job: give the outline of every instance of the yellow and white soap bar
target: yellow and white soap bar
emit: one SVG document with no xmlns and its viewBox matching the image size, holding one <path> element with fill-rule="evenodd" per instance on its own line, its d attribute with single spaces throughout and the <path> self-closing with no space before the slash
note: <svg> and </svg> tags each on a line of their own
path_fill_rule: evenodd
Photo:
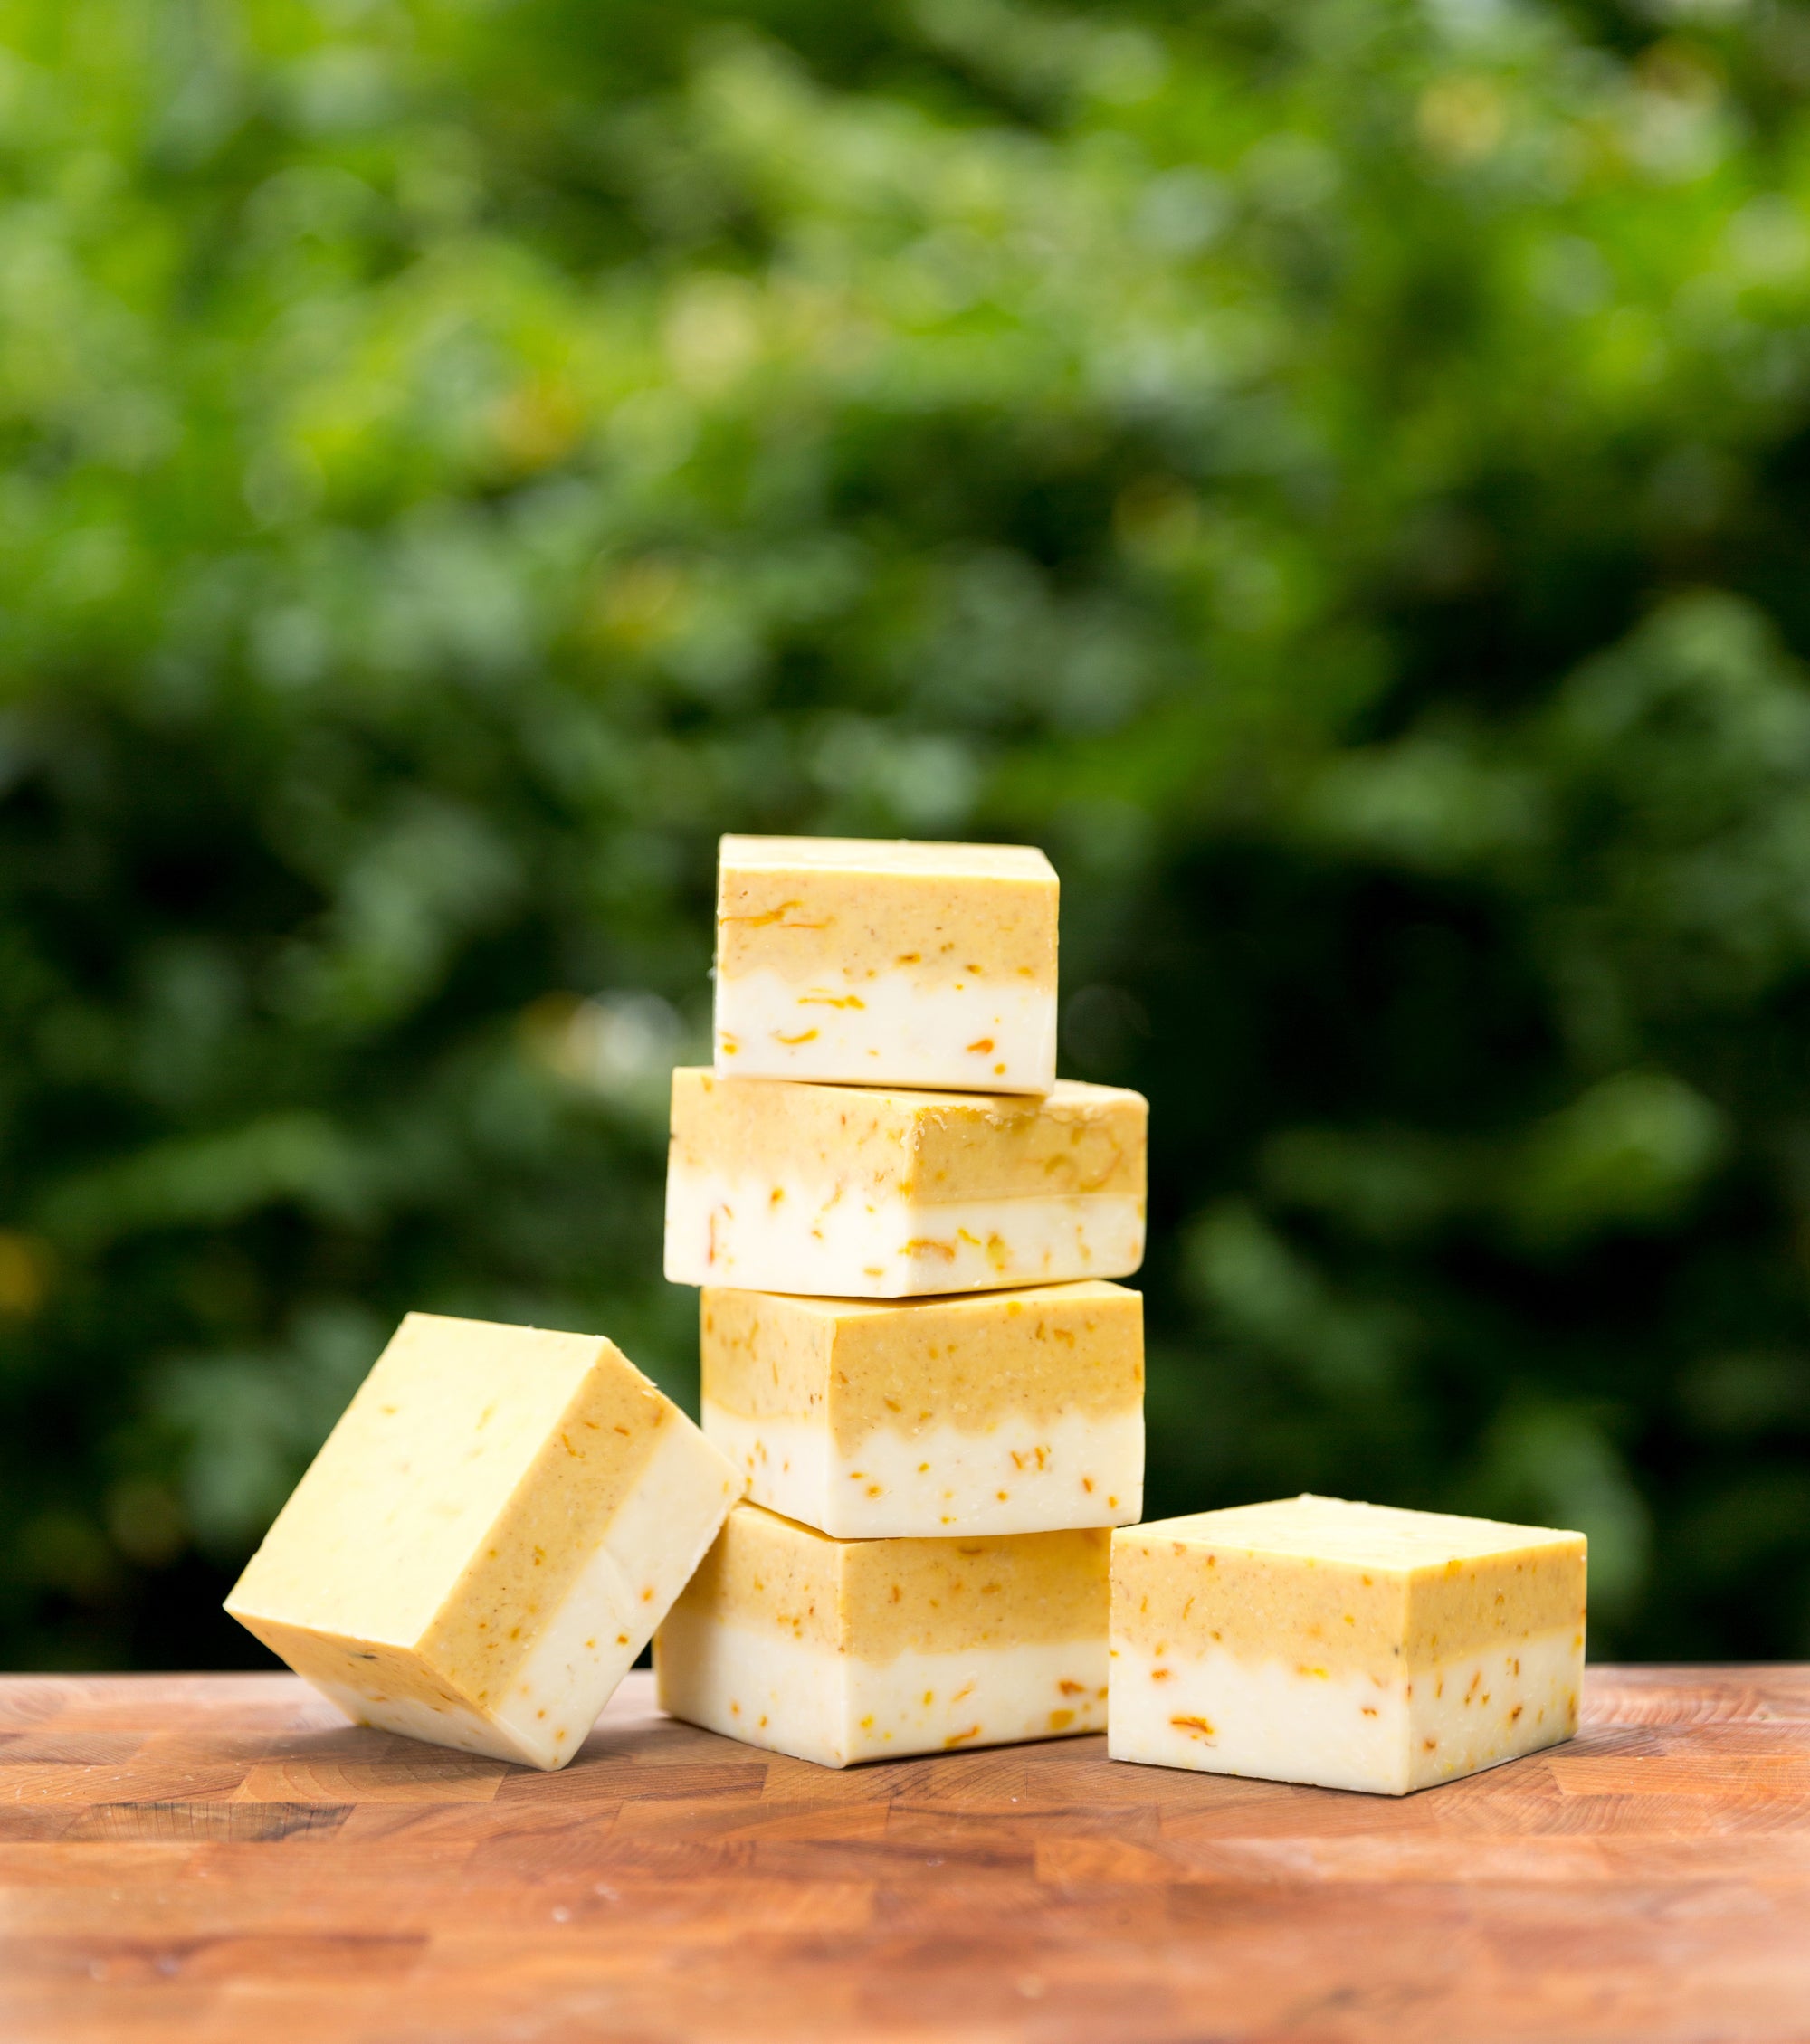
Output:
<svg viewBox="0 0 1810 2044">
<path fill-rule="evenodd" d="M 750 1504 L 740 1504 L 655 1637 L 659 1700 L 670 1714 L 723 1734 L 826 1765 L 1097 1731 L 1106 1720 L 1109 1533 L 1096 1528 L 992 1538 L 838 1541 Z"/>
<path fill-rule="evenodd" d="M 1112 1665 L 1108 1753 L 1116 1759 L 1395 1795 L 1454 1778 L 1563 1741 L 1576 1734 L 1585 1649 L 1586 1543 L 1583 1535 L 1307 1496 L 1146 1524 L 1112 1535 Z"/>
<path fill-rule="evenodd" d="M 715 1064 L 719 1074 L 1005 1092 L 1045 1093 L 1055 1081 L 1058 879 L 1045 855 L 1031 847 L 728 835 L 720 841 L 715 994 Z"/>
<path fill-rule="evenodd" d="M 550 1770 L 568 1761 L 713 1540 L 743 1482 L 723 1454 L 605 1338 L 413 1313 L 404 1320 L 236 1583 L 225 1608 L 295 1670 L 357 1721 L 440 1744 Z"/>
<path fill-rule="evenodd" d="M 1142 1303 L 1139 1294 L 1107 1282 L 1084 1282 L 890 1304 L 706 1288 L 700 1312 L 703 1431 L 748 1477 L 750 1499 L 842 1539 L 1021 1533 L 1133 1523 L 1141 1514 L 1144 1453 Z"/>
<path fill-rule="evenodd" d="M 1138 1093 L 1063 1080 L 1042 1098 L 721 1079 L 704 1068 L 681 1068 L 673 1072 L 666 1213 L 665 1274 L 672 1282 L 851 1298 L 887 1298 L 972 1291 L 1132 1273 L 1144 1249 L 1147 1104 Z"/>
</svg>

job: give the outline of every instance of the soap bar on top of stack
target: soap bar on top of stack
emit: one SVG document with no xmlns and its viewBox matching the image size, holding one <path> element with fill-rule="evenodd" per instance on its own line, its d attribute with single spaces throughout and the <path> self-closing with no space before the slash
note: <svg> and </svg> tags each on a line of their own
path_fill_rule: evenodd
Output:
<svg viewBox="0 0 1810 2044">
<path fill-rule="evenodd" d="M 672 1282 L 851 1298 L 895 1298 L 1125 1276 L 1138 1268 L 1144 1250 L 1147 1105 L 1140 1095 L 1120 1089 L 1062 1080 L 1042 1098 L 764 1080 L 683 1067 L 673 1073 L 664 1273 Z"/>
<path fill-rule="evenodd" d="M 1585 1649 L 1586 1539 L 1579 1534 L 1306 1496 L 1151 1523 L 1113 1534 L 1109 1752 L 1115 1759 L 1398 1795 L 1561 1742 L 1576 1734 Z"/>
<path fill-rule="evenodd" d="M 1085 1282 L 896 1303 L 707 1288 L 701 1298 L 701 1420 L 705 1432 L 748 1478 L 750 1500 L 842 1538 L 883 1538 L 951 1532 L 1005 1534 L 1133 1523 L 1140 1515 L 1144 1454 L 1142 1297 L 1116 1284 Z"/>
<path fill-rule="evenodd" d="M 414 1313 L 404 1320 L 242 1574 L 225 1608 L 296 1671 L 357 1721 L 440 1744 L 550 1770 L 568 1762 L 717 1534 L 744 1483 L 721 1452 L 608 1339 Z"/>
<path fill-rule="evenodd" d="M 1096 1731 L 1106 1723 L 1109 1532 L 1090 1528 L 999 1537 L 840 1540 L 743 1502 L 662 1626 L 656 1646 L 662 1707 L 689 1722 L 836 1768 L 863 1760 Z"/>
<path fill-rule="evenodd" d="M 1105 1713 L 1108 1529 L 1140 1508 L 1143 1463 L 1141 1314 L 1137 1296 L 1104 1281 L 1136 1270 L 1143 1252 L 1147 1107 L 1135 1092 L 1053 1080 L 1055 876 L 1030 850 L 724 840 L 715 1070 L 674 1072 L 667 1209 L 666 1275 L 701 1287 L 704 1425 L 755 1486 L 655 1639 L 660 1697 L 672 1712 L 755 1744 L 831 1764 L 1096 1730 Z M 796 1008 L 839 1020 L 780 1029 L 777 985 Z M 792 946 L 772 970 L 748 962 L 777 932 Z"/>
<path fill-rule="evenodd" d="M 1027 847 L 727 835 L 720 843 L 715 993 L 715 1067 L 725 1074 L 997 1092 L 1047 1093 L 1055 1076 L 1058 879 L 1043 853 Z"/>
</svg>

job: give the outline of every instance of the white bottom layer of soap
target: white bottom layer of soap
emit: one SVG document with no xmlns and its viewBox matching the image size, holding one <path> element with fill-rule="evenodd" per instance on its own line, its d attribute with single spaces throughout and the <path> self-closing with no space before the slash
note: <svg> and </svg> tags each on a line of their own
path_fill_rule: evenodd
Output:
<svg viewBox="0 0 1810 2044">
<path fill-rule="evenodd" d="M 1584 1661 L 1582 1635 L 1567 1628 L 1383 1682 L 1362 1673 L 1322 1676 L 1280 1660 L 1249 1661 L 1218 1647 L 1194 1659 L 1169 1651 L 1160 1657 L 1115 1640 L 1110 1678 L 1109 1754 L 1113 1758 L 1186 1769 L 1397 1795 L 1500 1764 L 1574 1735 Z"/>
<path fill-rule="evenodd" d="M 557 1768 L 569 1760 L 707 1552 L 742 1488 L 738 1472 L 693 1429 L 670 1421 L 649 1462 L 558 1607 L 551 1613 L 501 1702 L 487 1709 L 433 1704 L 319 1680 L 315 1685 L 354 1720 L 416 1738 L 544 1769 Z"/>
<path fill-rule="evenodd" d="M 983 981 L 929 986 L 902 971 L 849 985 L 839 975 L 805 983 L 765 971 L 717 981 L 715 992 L 715 1067 L 720 1076 L 862 1083 L 945 1089 L 1043 1094 L 1051 1090 L 1055 1079 L 1056 1003 L 1054 985 Z"/>
<path fill-rule="evenodd" d="M 1142 1261 L 1145 1233 L 1144 1200 L 1130 1193 L 1043 1195 L 930 1205 L 891 1197 L 869 1204 L 853 1192 L 795 1180 L 737 1182 L 717 1174 L 687 1169 L 675 1163 L 668 1173 L 664 1271 L 669 1281 L 844 1298 L 893 1298 L 986 1290 L 1084 1279 L 1110 1279 L 1131 1274 Z"/>
<path fill-rule="evenodd" d="M 936 1537 L 953 1533 L 1000 1535 L 1133 1524 L 1141 1516 L 1145 1436 L 1141 1402 L 1121 1413 L 1099 1416 L 1072 1412 L 1049 1422 L 1005 1412 L 987 1431 L 962 1431 L 943 1423 L 909 1437 L 891 1429 L 874 1429 L 852 1454 L 838 1450 L 825 1421 L 790 1416 L 747 1418 L 705 1401 L 701 1419 L 706 1434 L 749 1479 L 748 1496 L 756 1502 L 839 1538 Z"/>
<path fill-rule="evenodd" d="M 663 1624 L 654 1643 L 660 1703 L 669 1714 L 738 1739 L 834 1768 L 870 1760 L 1099 1732 L 1106 1724 L 1107 1649 L 1104 1637 L 1068 1642 L 1009 1645 L 945 1653 L 907 1651 L 884 1663 L 872 1663 L 767 1629 L 728 1623 L 680 1608 Z"/>
</svg>

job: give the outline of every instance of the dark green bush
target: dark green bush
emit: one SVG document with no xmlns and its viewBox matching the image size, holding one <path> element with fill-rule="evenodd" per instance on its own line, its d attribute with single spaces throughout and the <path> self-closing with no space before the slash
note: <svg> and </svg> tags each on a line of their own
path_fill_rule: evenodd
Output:
<svg viewBox="0 0 1810 2044">
<path fill-rule="evenodd" d="M 1153 1098 L 1152 1509 L 1313 1488 L 1582 1524 L 1592 1535 L 1598 1650 L 1683 1655 L 1810 1652 L 1810 17 L 1778 0 L 1618 10 L 1461 0 L 1039 13 L 1000 0 L 745 10 L 542 0 L 13 0 L 0 17 L 0 1624 L 12 1663 L 213 1662 L 243 1656 L 216 1596 L 399 1313 L 412 1304 L 605 1330 L 682 1392 L 693 1303 L 657 1277 L 664 1071 L 704 1041 L 713 838 L 726 827 L 1034 839 L 1063 871 L 1067 1069 L 1142 1086 Z"/>
</svg>

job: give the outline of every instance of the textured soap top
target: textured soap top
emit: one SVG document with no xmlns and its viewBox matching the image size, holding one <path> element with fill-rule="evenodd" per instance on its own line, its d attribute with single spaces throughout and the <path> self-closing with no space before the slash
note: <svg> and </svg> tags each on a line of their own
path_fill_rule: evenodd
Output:
<svg viewBox="0 0 1810 2044">
<path fill-rule="evenodd" d="M 1573 1532 L 1376 1505 L 1304 1494 L 1297 1497 L 1220 1509 L 1148 1524 L 1139 1530 L 1147 1535 L 1190 1544 L 1234 1547 L 1255 1553 L 1293 1556 L 1391 1572 L 1445 1567 L 1454 1562 L 1538 1547 L 1576 1547 L 1583 1536 Z"/>
<path fill-rule="evenodd" d="M 720 840 L 720 858 L 725 867 L 750 870 L 814 868 L 888 876 L 935 876 L 1050 881 L 1055 878 L 1052 865 L 1042 851 L 1031 847 L 932 841 L 728 834 Z"/>
</svg>

